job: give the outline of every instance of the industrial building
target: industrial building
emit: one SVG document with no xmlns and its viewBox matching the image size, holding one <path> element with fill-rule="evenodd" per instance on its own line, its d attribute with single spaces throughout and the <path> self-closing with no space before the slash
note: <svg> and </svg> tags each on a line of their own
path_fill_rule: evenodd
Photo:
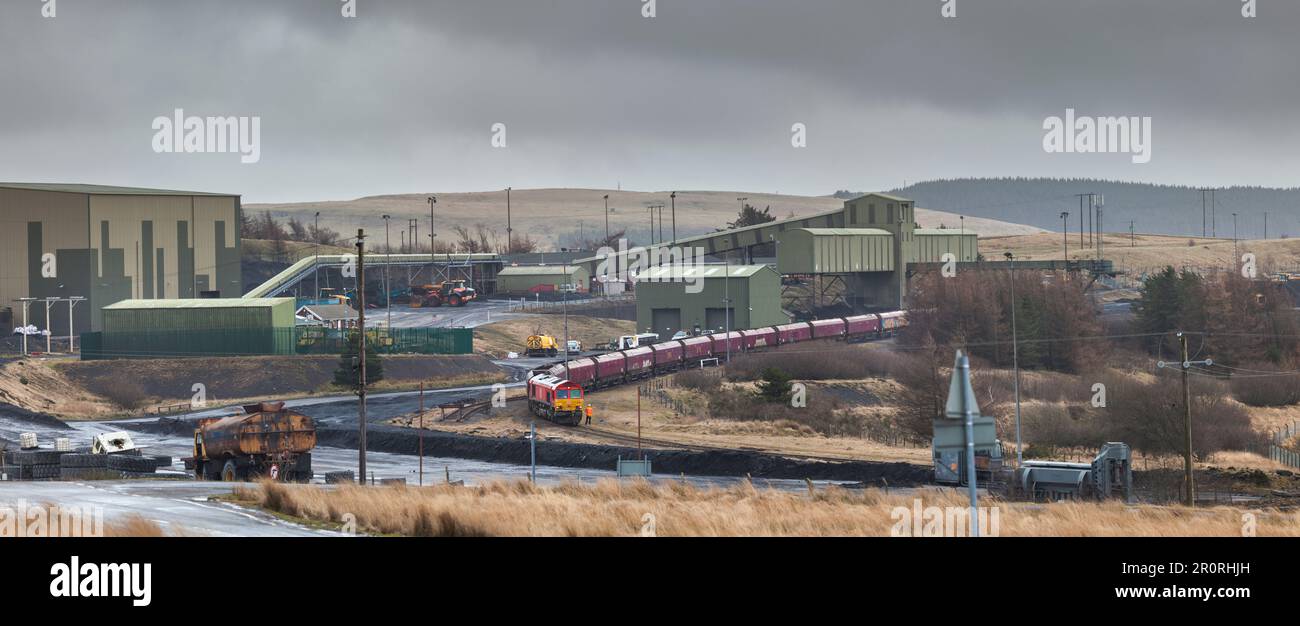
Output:
<svg viewBox="0 0 1300 626">
<path fill-rule="evenodd" d="M 223 298 L 217 299 L 124 300 L 102 308 L 103 331 L 82 334 L 82 358 L 159 358 L 207 355 L 283 355 L 295 353 L 295 300 L 291 298 Z"/>
<path fill-rule="evenodd" d="M 637 306 L 637 327 L 640 331 L 657 333 L 664 339 L 679 331 L 696 332 L 747 329 L 786 323 L 790 319 L 781 311 L 780 275 L 768 265 L 731 265 L 719 264 L 700 266 L 660 266 L 639 273 L 636 278 Z"/>
<path fill-rule="evenodd" d="M 963 229 L 920 229 L 915 221 L 915 203 L 908 199 L 881 193 L 871 193 L 846 201 L 841 209 L 810 216 L 781 220 L 676 240 L 616 254 L 609 259 L 595 256 L 578 260 L 597 278 L 605 266 L 613 273 L 625 272 L 641 256 L 656 259 L 680 259 L 683 254 L 669 255 L 668 248 L 693 248 L 711 256 L 737 256 L 747 263 L 760 256 L 775 256 L 777 268 L 782 275 L 831 276 L 844 282 L 846 303 L 856 309 L 895 309 L 904 307 L 909 270 L 926 264 L 944 261 L 944 254 L 952 253 L 951 260 L 961 263 L 979 260 L 978 235 Z"/>
<path fill-rule="evenodd" d="M 591 274 L 581 265 L 535 265 L 533 266 L 512 266 L 502 268 L 496 275 L 496 292 L 508 295 L 527 295 L 562 291 L 566 285 L 572 285 L 571 291 L 587 292 Z"/>
<path fill-rule="evenodd" d="M 239 224 L 241 207 L 239 195 L 76 184 L 0 183 L 0 261 L 0 307 L 14 307 L 13 323 L 22 324 L 22 298 L 85 298 L 73 308 L 73 327 L 77 333 L 103 328 L 100 308 L 126 299 L 197 298 L 204 294 L 239 297 L 241 284 Z M 68 328 L 68 304 L 51 307 L 48 321 L 44 304 L 36 301 L 29 306 L 26 323 L 53 330 L 56 335 Z"/>
</svg>

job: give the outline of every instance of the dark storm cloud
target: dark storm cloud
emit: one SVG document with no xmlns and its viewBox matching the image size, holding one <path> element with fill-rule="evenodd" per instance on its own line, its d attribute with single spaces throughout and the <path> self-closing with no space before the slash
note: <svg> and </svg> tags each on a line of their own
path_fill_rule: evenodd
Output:
<svg viewBox="0 0 1300 626">
<path fill-rule="evenodd" d="M 1243 20 L 1237 0 L 1135 1 L 956 0 L 958 18 L 942 20 L 939 0 L 657 0 L 657 18 L 642 18 L 640 0 L 357 0 L 359 18 L 343 20 L 335 0 L 197 0 L 188 2 L 57 0 L 58 18 L 40 18 L 41 0 L 7 0 L 0 8 L 0 80 L 4 85 L 0 178 L 137 184 L 237 191 L 252 201 L 317 199 L 389 192 L 543 186 L 725 188 L 824 194 L 836 188 L 886 188 L 923 178 L 990 175 L 1098 176 L 1180 183 L 1290 185 L 1300 160 L 1295 154 L 1300 2 L 1259 0 L 1259 19 Z M 1121 155 L 1047 155 L 1041 150 L 1042 120 L 1068 107 L 1087 115 L 1150 115 L 1154 125 L 1153 162 L 1138 167 Z M 232 155 L 153 154 L 150 120 L 177 108 L 196 115 L 256 115 L 262 118 L 262 161 L 242 167 Z M 807 123 L 809 148 L 790 148 L 790 125 Z M 490 126 L 507 123 L 509 148 L 489 147 Z"/>
</svg>

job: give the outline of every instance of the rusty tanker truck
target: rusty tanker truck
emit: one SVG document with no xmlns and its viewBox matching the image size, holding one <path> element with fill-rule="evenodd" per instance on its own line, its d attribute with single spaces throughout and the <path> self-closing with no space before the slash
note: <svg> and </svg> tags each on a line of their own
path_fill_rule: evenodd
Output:
<svg viewBox="0 0 1300 626">
<path fill-rule="evenodd" d="M 185 462 L 199 480 L 241 481 L 264 477 L 275 480 L 305 482 L 312 478 L 311 451 L 316 445 L 316 431 L 311 417 L 284 408 L 284 402 L 263 402 L 243 406 L 243 414 L 200 420 L 194 432 L 193 457 Z"/>
</svg>

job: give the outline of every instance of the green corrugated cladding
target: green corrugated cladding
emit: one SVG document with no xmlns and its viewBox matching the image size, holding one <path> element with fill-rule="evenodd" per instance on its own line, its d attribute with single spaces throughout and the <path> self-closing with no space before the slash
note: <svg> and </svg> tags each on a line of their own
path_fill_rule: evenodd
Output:
<svg viewBox="0 0 1300 626">
<path fill-rule="evenodd" d="M 276 328 L 181 330 L 161 331 L 97 332 L 83 333 L 80 340 L 83 360 L 130 358 L 165 358 L 269 355 L 336 355 L 342 353 L 345 339 L 342 331 L 306 326 L 298 327 Z M 388 331 L 372 328 L 366 333 L 369 348 L 385 354 L 469 354 L 473 352 L 473 330 L 464 328 L 411 328 Z"/>
<path fill-rule="evenodd" d="M 894 236 L 886 230 L 872 229 L 793 229 L 782 234 L 778 254 L 778 268 L 783 274 L 840 274 L 895 270 Z"/>
<path fill-rule="evenodd" d="M 294 353 L 294 299 L 276 298 L 253 302 L 237 299 L 127 301 L 102 308 L 103 330 L 97 350 L 91 352 L 101 358 L 164 358 L 197 356 L 288 355 Z"/>
<path fill-rule="evenodd" d="M 731 300 L 731 329 L 747 329 L 787 323 L 789 319 L 781 309 L 781 291 L 780 276 L 768 266 L 732 266 L 733 275 L 729 280 L 718 277 L 704 278 L 699 293 L 689 293 L 687 282 L 640 280 L 636 284 L 637 330 L 657 332 L 665 339 L 678 330 L 691 330 L 698 325 L 701 329 L 724 330 L 723 326 L 709 323 L 709 310 L 714 309 L 716 315 L 725 311 L 723 303 L 725 299 Z M 655 309 L 679 311 L 680 327 L 654 327 L 654 313 Z M 708 266 L 721 270 L 723 266 Z"/>
</svg>

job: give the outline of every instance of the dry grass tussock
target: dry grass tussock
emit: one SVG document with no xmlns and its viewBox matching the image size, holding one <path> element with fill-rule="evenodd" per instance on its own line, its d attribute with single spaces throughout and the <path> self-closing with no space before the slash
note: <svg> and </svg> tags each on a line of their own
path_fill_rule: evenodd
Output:
<svg viewBox="0 0 1300 626">
<path fill-rule="evenodd" d="M 964 507 L 963 495 L 951 490 L 925 489 L 915 493 L 887 494 L 880 490 L 818 489 L 815 494 L 759 489 L 747 484 L 723 489 L 699 489 L 687 484 L 607 481 L 584 485 L 572 483 L 541 488 L 524 481 L 490 483 L 474 487 L 325 487 L 266 483 L 236 491 L 241 501 L 316 522 L 342 523 L 346 514 L 354 515 L 360 532 L 415 536 L 637 536 L 652 526 L 657 536 L 888 536 L 899 521 L 898 506 L 911 510 L 917 497 L 923 507 Z M 1225 507 L 1195 509 L 1085 502 L 1048 504 L 985 502 L 983 506 L 997 506 L 1001 536 L 1241 536 L 1245 510 Z M 1269 510 L 1255 512 L 1258 535 L 1300 536 L 1300 513 Z"/>
</svg>

